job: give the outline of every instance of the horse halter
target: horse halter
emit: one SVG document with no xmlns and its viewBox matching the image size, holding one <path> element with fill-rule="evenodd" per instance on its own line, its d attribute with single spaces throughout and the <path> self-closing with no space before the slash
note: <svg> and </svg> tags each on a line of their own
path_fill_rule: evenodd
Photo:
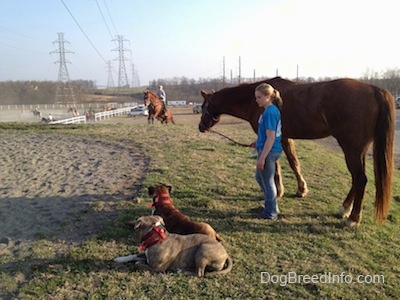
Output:
<svg viewBox="0 0 400 300">
<path fill-rule="evenodd" d="M 213 125 L 218 122 L 219 122 L 219 118 L 212 115 L 209 110 L 208 108 L 211 106 L 209 102 L 206 102 L 204 106 L 203 113 L 203 115 L 205 115 L 211 119 L 214 123 Z M 213 126 L 205 126 L 203 120 L 201 120 L 200 125 L 201 126 L 206 130 L 208 130 Z"/>
</svg>

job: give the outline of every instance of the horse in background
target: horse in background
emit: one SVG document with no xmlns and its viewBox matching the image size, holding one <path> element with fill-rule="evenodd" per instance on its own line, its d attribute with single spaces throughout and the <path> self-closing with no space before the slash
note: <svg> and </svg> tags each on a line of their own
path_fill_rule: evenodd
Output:
<svg viewBox="0 0 400 300">
<path fill-rule="evenodd" d="M 309 83 L 302 84 L 276 77 L 271 79 L 249 84 L 242 84 L 235 87 L 222 89 L 214 93 L 201 92 L 204 99 L 199 127 L 200 132 L 205 132 L 218 123 L 222 114 L 228 114 L 248 121 L 257 134 L 259 116 L 263 110 L 256 104 L 254 93 L 255 89 L 259 84 L 264 82 L 269 84 L 279 91 L 283 101 L 281 112 L 282 120 L 282 145 L 291 167 L 295 173 L 298 183 L 298 190 L 297 195 L 304 196 L 308 191 L 306 183 L 300 172 L 300 165 L 295 151 L 293 139 L 318 139 L 330 136 L 335 137 L 343 151 L 348 169 L 351 173 L 352 181 L 351 188 L 341 206 L 339 210 L 339 215 L 346 219 L 346 225 L 351 226 L 358 225 L 362 217 L 363 198 L 367 181 L 365 170 L 366 153 L 373 141 L 373 157 L 376 193 L 375 198 L 375 218 L 379 223 L 387 218 L 391 199 L 394 162 L 395 107 L 394 98 L 388 91 L 375 86 L 351 79 L 339 79 L 330 81 Z M 278 189 L 283 195 L 283 188 L 278 160 L 275 181 Z"/>
<path fill-rule="evenodd" d="M 67 112 L 72 114 L 73 117 L 75 117 L 79 116 L 79 113 L 75 107 L 71 107 L 69 108 L 68 108 Z"/>
<path fill-rule="evenodd" d="M 148 121 L 149 125 L 151 121 L 151 123 L 154 124 L 154 119 L 160 120 L 161 124 L 167 124 L 170 122 L 174 124 L 175 124 L 171 110 L 170 108 L 165 109 L 165 107 L 162 101 L 163 100 L 160 100 L 156 94 L 150 91 L 144 91 L 144 105 L 148 108 L 149 112 Z"/>
<path fill-rule="evenodd" d="M 32 112 L 35 117 L 42 118 L 42 115 L 40 111 L 36 108 L 34 109 L 36 110 L 32 110 Z"/>
<path fill-rule="evenodd" d="M 84 111 L 84 114 L 86 118 L 86 121 L 95 120 L 95 110 L 91 108 L 87 109 L 89 110 Z"/>
</svg>

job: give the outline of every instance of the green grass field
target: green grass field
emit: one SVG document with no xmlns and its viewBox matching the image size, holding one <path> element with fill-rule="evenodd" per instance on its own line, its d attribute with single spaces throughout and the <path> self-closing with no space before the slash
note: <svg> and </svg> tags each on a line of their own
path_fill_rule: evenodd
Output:
<svg viewBox="0 0 400 300">
<path fill-rule="evenodd" d="M 350 176 L 345 165 L 342 154 L 326 148 L 313 141 L 298 141 L 296 145 L 303 172 L 311 193 L 304 199 L 295 198 L 296 180 L 283 155 L 281 161 L 286 195 L 280 200 L 281 219 L 275 223 L 251 217 L 263 205 L 262 196 L 254 178 L 255 160 L 249 157 L 250 149 L 236 146 L 211 133 L 199 134 L 196 123 L 161 126 L 162 125 L 90 125 L 52 126 L 17 124 L 0 124 L 0 132 L 41 132 L 45 134 L 59 133 L 94 137 L 107 140 L 121 140 L 139 145 L 149 161 L 142 188 L 138 197 L 144 199 L 140 204 L 133 201 L 119 201 L 119 216 L 114 222 L 104 225 L 103 233 L 75 246 L 69 246 L 67 251 L 61 255 L 57 254 L 58 244 L 41 237 L 34 241 L 30 248 L 0 259 L 0 264 L 13 263 L 14 268 L 0 269 L 0 294 L 6 299 L 400 299 L 400 238 L 398 233 L 400 222 L 400 172 L 396 169 L 389 219 L 381 227 L 373 221 L 374 182 L 372 162 L 368 159 L 367 166 L 369 180 L 365 194 L 362 224 L 357 228 L 346 228 L 336 214 L 350 187 Z M 174 273 L 156 274 L 135 270 L 132 264 L 118 265 L 113 262 L 114 257 L 136 253 L 137 245 L 133 244 L 130 230 L 124 223 L 150 213 L 148 206 L 147 187 L 157 182 L 166 182 L 173 186 L 172 197 L 177 208 L 195 220 L 209 222 L 224 238 L 223 244 L 235 262 L 232 272 L 226 276 L 204 279 Z M 250 142 L 256 137 L 247 124 L 237 123 L 215 127 L 221 132 L 241 142 Z"/>
</svg>

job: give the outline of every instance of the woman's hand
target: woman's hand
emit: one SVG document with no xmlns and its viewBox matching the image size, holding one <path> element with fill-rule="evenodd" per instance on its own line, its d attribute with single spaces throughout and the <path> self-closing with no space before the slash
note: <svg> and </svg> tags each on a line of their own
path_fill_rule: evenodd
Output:
<svg viewBox="0 0 400 300">
<path fill-rule="evenodd" d="M 264 169 L 265 161 L 265 157 L 263 160 L 262 157 L 261 157 L 257 160 L 257 164 L 256 166 L 258 170 L 262 170 Z"/>
</svg>

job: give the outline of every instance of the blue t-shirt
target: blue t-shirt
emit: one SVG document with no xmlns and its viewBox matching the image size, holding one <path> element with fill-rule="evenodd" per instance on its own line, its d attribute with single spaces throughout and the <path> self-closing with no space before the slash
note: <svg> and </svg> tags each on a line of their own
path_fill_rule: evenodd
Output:
<svg viewBox="0 0 400 300">
<path fill-rule="evenodd" d="M 273 152 L 282 152 L 282 146 L 281 142 L 282 138 L 281 121 L 281 117 L 279 109 L 274 105 L 269 105 L 264 111 L 262 115 L 260 115 L 258 129 L 258 135 L 256 145 L 256 149 L 263 149 L 265 143 L 267 139 L 267 129 L 275 131 L 275 140 L 273 145 L 270 151 Z"/>
</svg>

